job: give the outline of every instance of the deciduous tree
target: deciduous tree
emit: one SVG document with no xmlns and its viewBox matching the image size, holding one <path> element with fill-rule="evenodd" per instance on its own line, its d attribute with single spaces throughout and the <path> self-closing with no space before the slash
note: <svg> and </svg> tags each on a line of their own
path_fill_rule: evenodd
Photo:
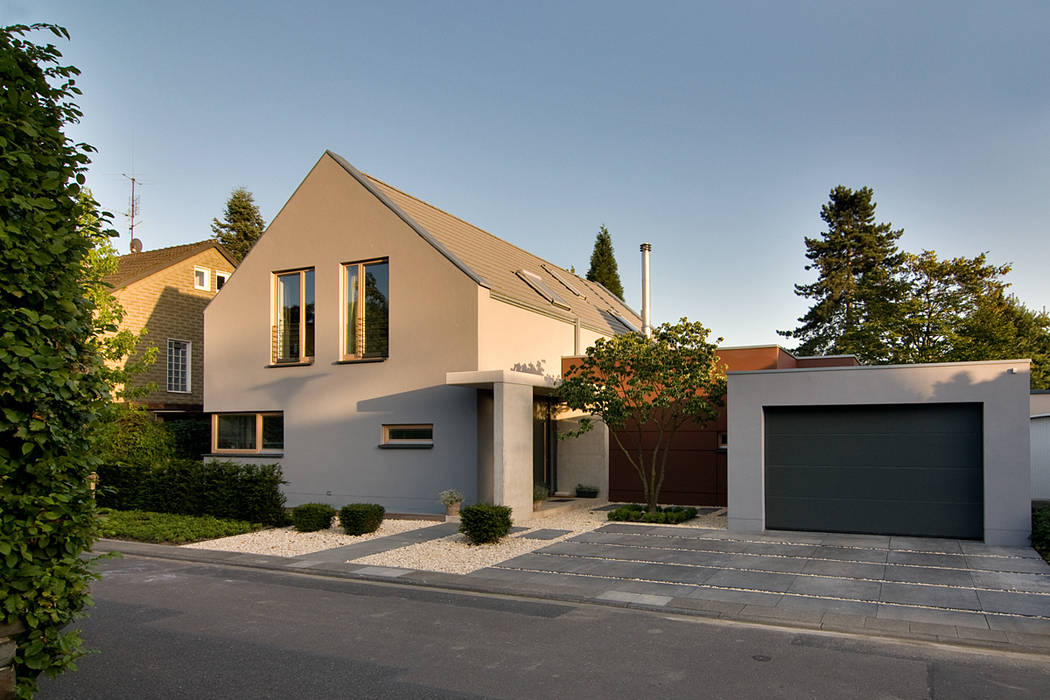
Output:
<svg viewBox="0 0 1050 700">
<path fill-rule="evenodd" d="M 670 446 L 680 428 L 689 421 L 703 426 L 714 420 L 724 403 L 726 391 L 725 369 L 715 352 L 721 337 L 713 343 L 708 342 L 710 331 L 702 325 L 683 318 L 676 324 L 664 324 L 654 329 L 651 339 L 638 332 L 598 339 L 587 351 L 580 363 L 567 372 L 559 391 L 561 399 L 569 409 L 585 413 L 578 430 L 567 434 L 577 436 L 594 428 L 593 417 L 605 423 L 612 437 L 640 478 L 649 512 L 656 512 Z M 642 445 L 643 430 L 655 430 L 657 437 L 653 447 Z"/>
<path fill-rule="evenodd" d="M 610 234 L 605 226 L 601 225 L 596 238 L 590 262 L 590 267 L 586 276 L 587 280 L 600 283 L 621 300 L 625 297 L 618 270 Z"/>
</svg>

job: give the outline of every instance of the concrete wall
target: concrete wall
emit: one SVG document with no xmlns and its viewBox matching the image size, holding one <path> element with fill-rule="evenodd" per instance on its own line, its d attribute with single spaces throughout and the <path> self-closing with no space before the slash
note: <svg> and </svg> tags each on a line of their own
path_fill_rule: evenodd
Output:
<svg viewBox="0 0 1050 700">
<path fill-rule="evenodd" d="M 339 505 L 360 501 L 379 502 L 392 512 L 443 513 L 437 494 L 448 487 L 462 491 L 468 503 L 477 500 L 477 400 L 475 390 L 445 386 L 445 373 L 477 368 L 477 285 L 411 229 L 331 158 L 323 155 L 206 311 L 205 411 L 214 412 L 284 411 L 284 452 L 278 458 L 284 470 L 289 505 L 317 501 Z M 341 263 L 389 257 L 390 271 L 390 358 L 380 362 L 341 363 Z M 314 361 L 306 366 L 270 366 L 273 272 L 308 267 L 315 269 L 316 328 Z M 433 423 L 434 448 L 413 450 L 379 449 L 384 423 Z M 248 455 L 239 461 L 274 460 Z"/>
<path fill-rule="evenodd" d="M 1050 414 L 1031 419 L 1030 427 L 1031 435 L 1031 495 L 1033 500 L 1050 500 Z"/>
<path fill-rule="evenodd" d="M 213 247 L 115 291 L 114 296 L 124 308 L 125 314 L 121 327 L 136 333 L 144 328 L 148 331 L 136 349 L 135 358 L 139 358 L 151 347 L 158 347 L 157 359 L 145 372 L 134 379 L 134 385 L 156 384 L 157 389 L 144 397 L 135 399 L 152 408 L 178 408 L 199 410 L 203 402 L 204 368 L 204 309 L 215 295 L 215 271 L 232 273 L 233 265 Z M 191 341 L 190 393 L 177 393 L 167 391 L 167 339 Z M 209 290 L 194 289 L 194 267 L 209 269 Z"/>
<path fill-rule="evenodd" d="M 575 494 L 575 487 L 580 484 L 599 487 L 599 498 L 607 499 L 609 495 L 609 440 L 608 427 L 600 421 L 595 421 L 594 427 L 588 432 L 578 437 L 560 438 L 561 435 L 578 428 L 580 419 L 578 415 L 564 414 L 557 416 L 556 426 L 559 435 L 557 475 L 558 479 L 558 490 Z"/>
<path fill-rule="evenodd" d="M 880 367 L 827 368 L 730 373 L 728 400 L 728 502 L 729 528 L 740 531 L 762 531 L 765 527 L 763 406 L 780 406 L 977 402 L 984 405 L 984 516 L 985 542 L 991 544 L 1027 545 L 1030 531 L 1029 374 L 1028 360 Z"/>
</svg>

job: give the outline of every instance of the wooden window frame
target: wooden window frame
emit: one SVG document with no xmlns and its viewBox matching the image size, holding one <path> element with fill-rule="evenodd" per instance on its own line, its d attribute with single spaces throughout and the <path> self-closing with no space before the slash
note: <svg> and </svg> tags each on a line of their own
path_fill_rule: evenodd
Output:
<svg viewBox="0 0 1050 700">
<path fill-rule="evenodd" d="M 380 447 L 387 449 L 396 449 L 400 448 L 409 449 L 425 449 L 434 447 L 434 423 L 412 423 L 410 424 L 383 424 Z M 397 429 L 429 429 L 431 434 L 430 439 L 398 439 L 390 437 L 390 432 Z"/>
<path fill-rule="evenodd" d="M 385 355 L 369 356 L 361 352 L 352 355 L 346 352 L 348 344 L 349 300 L 347 293 L 347 286 L 349 278 L 349 268 L 357 268 L 357 297 L 359 301 L 355 322 L 359 338 L 367 339 L 367 331 L 365 324 L 365 277 L 364 270 L 367 265 L 387 263 L 389 269 L 389 258 L 375 258 L 366 260 L 342 263 L 340 275 L 340 356 L 341 362 L 379 362 L 387 360 L 390 354 L 389 343 L 389 314 L 387 321 L 387 351 Z M 359 345 L 363 348 L 364 342 Z M 389 300 L 389 287 L 387 291 Z"/>
<path fill-rule="evenodd" d="M 315 318 L 315 334 L 316 332 L 316 270 L 312 267 L 294 269 L 274 272 L 271 291 L 272 295 L 271 332 L 271 366 L 290 366 L 308 364 L 313 362 L 314 355 L 306 355 L 306 330 L 306 282 L 307 272 L 314 272 Z M 299 356 L 294 359 L 279 359 L 279 351 L 278 332 L 281 308 L 279 304 L 280 296 L 280 278 L 294 274 L 299 276 L 299 305 L 298 338 Z M 314 352 L 316 353 L 316 337 Z"/>
<path fill-rule="evenodd" d="M 282 446 L 278 448 L 263 448 L 263 418 L 267 416 L 283 416 L 283 411 L 266 411 L 262 412 L 225 412 L 211 414 L 211 453 L 216 454 L 282 454 L 284 449 L 284 433 L 282 424 Z M 255 416 L 255 447 L 246 449 L 218 448 L 218 425 L 220 416 Z"/>
</svg>

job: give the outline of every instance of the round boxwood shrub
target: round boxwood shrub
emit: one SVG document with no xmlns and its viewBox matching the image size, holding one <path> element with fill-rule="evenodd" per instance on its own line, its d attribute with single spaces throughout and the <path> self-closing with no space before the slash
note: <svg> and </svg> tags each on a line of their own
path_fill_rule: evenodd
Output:
<svg viewBox="0 0 1050 700">
<path fill-rule="evenodd" d="M 361 535 L 375 532 L 382 524 L 385 513 L 385 508 L 377 504 L 358 503 L 344 506 L 339 512 L 339 522 L 347 535 Z"/>
<path fill-rule="evenodd" d="M 460 513 L 461 522 L 460 531 L 471 544 L 496 543 L 508 534 L 512 524 L 510 507 L 482 503 L 463 508 Z"/>
<path fill-rule="evenodd" d="M 318 503 L 307 503 L 295 507 L 292 511 L 292 521 L 296 530 L 300 532 L 311 532 L 330 528 L 332 519 L 336 514 L 336 510 L 330 505 Z"/>
<path fill-rule="evenodd" d="M 649 513 L 646 507 L 639 504 L 629 504 L 608 512 L 608 520 L 617 521 L 642 522 L 664 524 L 679 524 L 695 517 L 698 511 L 695 507 L 672 506 L 660 508 L 654 513 Z"/>
</svg>

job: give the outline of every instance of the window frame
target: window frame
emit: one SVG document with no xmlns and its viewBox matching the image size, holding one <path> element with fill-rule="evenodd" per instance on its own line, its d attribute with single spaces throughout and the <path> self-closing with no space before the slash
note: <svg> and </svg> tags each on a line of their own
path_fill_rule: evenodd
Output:
<svg viewBox="0 0 1050 700">
<path fill-rule="evenodd" d="M 194 289 L 204 291 L 211 291 L 211 271 L 209 268 L 195 265 L 193 272 L 193 285 Z M 197 273 L 203 273 L 203 283 L 198 284 L 197 277 Z"/>
<path fill-rule="evenodd" d="M 215 292 L 220 291 L 225 285 L 228 281 L 231 274 L 230 272 L 217 270 L 214 272 L 215 282 Z M 222 283 L 219 282 L 220 278 L 222 279 Z"/>
<path fill-rule="evenodd" d="M 293 366 L 313 363 L 316 352 L 316 271 L 314 267 L 304 267 L 272 272 L 271 296 L 271 366 Z M 299 284 L 298 357 L 293 359 L 280 359 L 278 337 L 280 306 L 280 278 L 298 274 Z M 308 271 L 314 273 L 314 333 L 314 353 L 308 355 L 306 342 L 307 330 L 306 316 L 307 312 L 306 291 L 306 280 Z"/>
<path fill-rule="evenodd" d="M 434 423 L 399 423 L 397 424 L 382 424 L 380 448 L 387 449 L 429 449 L 434 447 Z M 389 437 L 392 429 L 430 429 L 430 438 L 401 439 Z"/>
<path fill-rule="evenodd" d="M 263 411 L 259 412 L 225 412 L 213 413 L 211 417 L 211 453 L 216 454 L 247 454 L 278 455 L 283 454 L 285 441 L 284 440 L 283 411 Z M 219 418 L 230 416 L 255 416 L 255 448 L 218 448 L 219 437 L 218 432 Z M 263 418 L 279 415 L 282 419 L 282 436 L 280 448 L 263 448 Z"/>
<path fill-rule="evenodd" d="M 389 302 L 390 298 L 389 281 L 389 256 L 358 261 L 345 262 L 340 265 L 340 316 L 339 353 L 340 361 L 348 363 L 361 362 L 382 362 L 390 357 L 390 343 Z M 388 304 L 387 315 L 387 336 L 386 355 L 369 355 L 362 352 L 351 354 L 347 352 L 348 343 L 349 303 L 347 288 L 351 268 L 357 268 L 357 296 L 360 301 L 355 321 L 358 332 L 365 327 L 365 283 L 366 279 L 365 267 L 376 264 L 386 264 L 388 277 L 387 300 Z M 367 327 L 363 336 L 367 340 Z"/>
<path fill-rule="evenodd" d="M 166 393 L 188 394 L 192 394 L 192 341 L 172 338 L 168 338 L 166 348 L 166 363 L 165 367 L 166 381 Z M 171 378 L 171 353 L 173 343 L 182 343 L 185 347 L 185 389 L 172 389 Z"/>
</svg>

